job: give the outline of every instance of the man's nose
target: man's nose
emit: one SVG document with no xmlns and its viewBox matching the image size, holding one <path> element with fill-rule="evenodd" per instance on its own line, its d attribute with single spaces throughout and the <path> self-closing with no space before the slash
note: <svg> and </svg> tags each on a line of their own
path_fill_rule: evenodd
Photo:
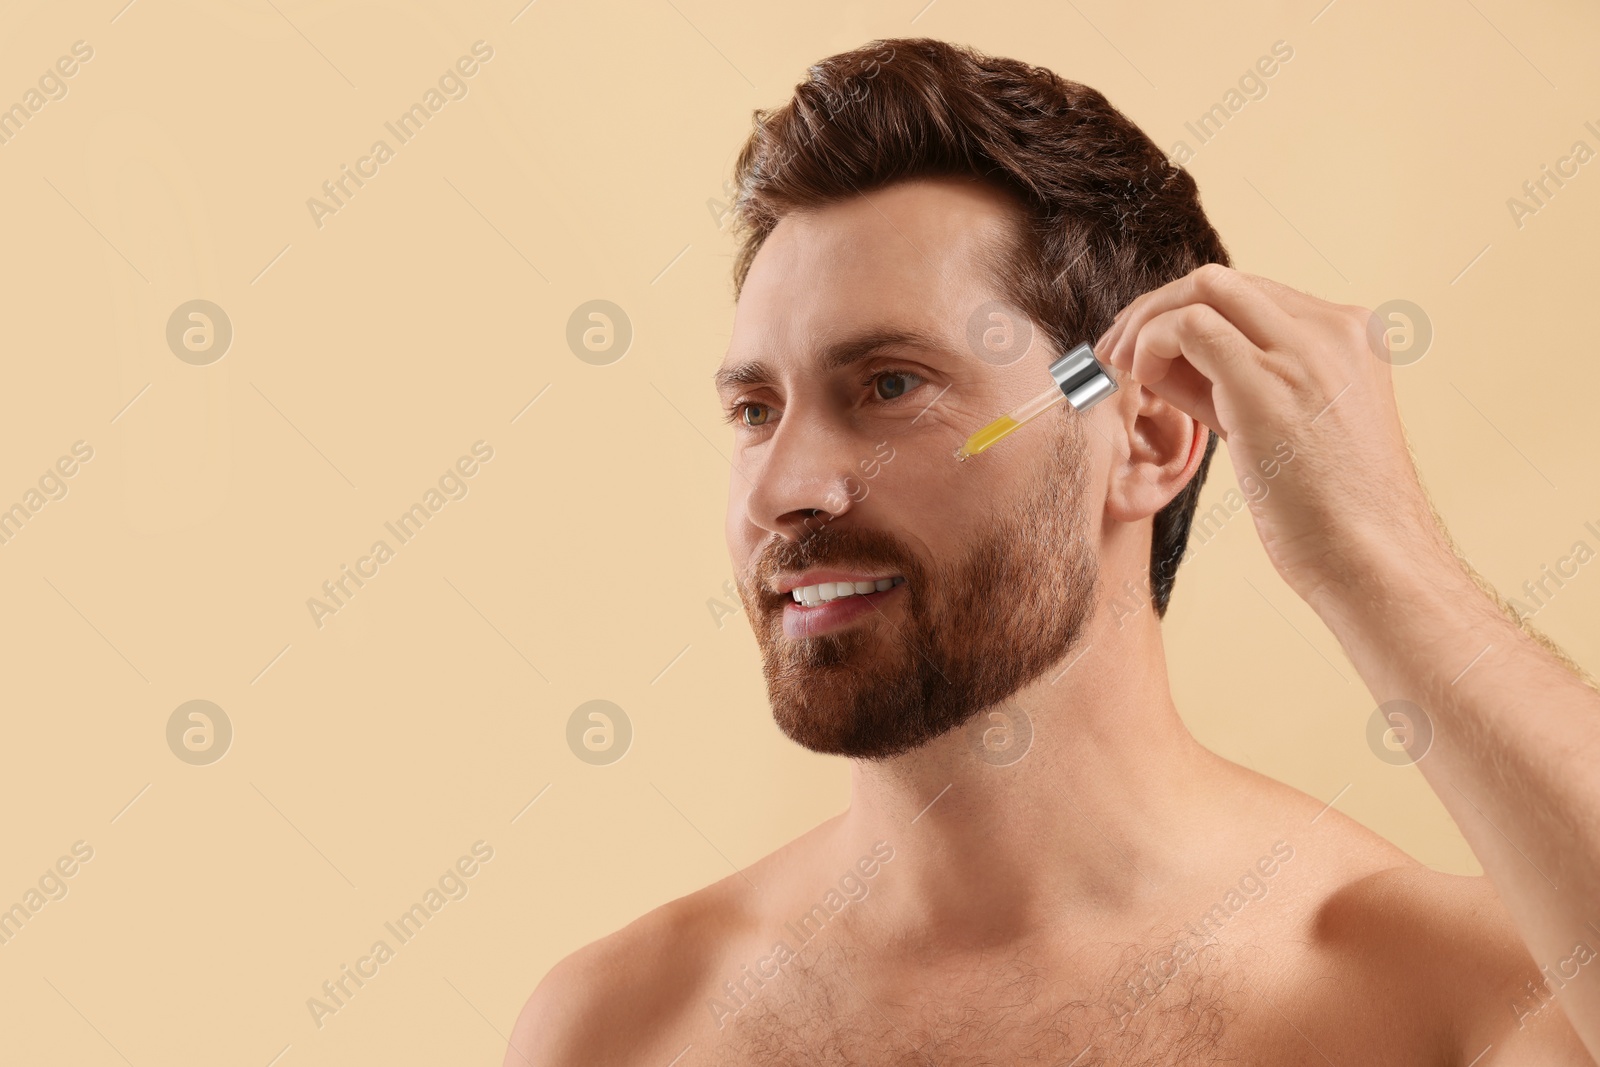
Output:
<svg viewBox="0 0 1600 1067">
<path fill-rule="evenodd" d="M 849 437 L 824 426 L 789 419 L 782 424 L 768 443 L 766 458 L 753 478 L 754 486 L 747 499 L 748 520 L 755 525 L 798 542 L 848 512 L 864 494 L 865 486 L 858 471 L 859 449 Z"/>
</svg>

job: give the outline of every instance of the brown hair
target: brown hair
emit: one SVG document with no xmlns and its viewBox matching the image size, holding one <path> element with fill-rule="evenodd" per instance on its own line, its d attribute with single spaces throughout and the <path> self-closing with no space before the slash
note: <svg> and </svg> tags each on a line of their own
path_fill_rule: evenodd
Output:
<svg viewBox="0 0 1600 1067">
<path fill-rule="evenodd" d="M 990 262 L 1009 298 L 1043 330 L 1058 353 L 1099 337 L 1122 306 L 1209 261 L 1229 266 L 1228 254 L 1202 211 L 1196 183 L 1099 92 L 1039 67 L 929 38 L 879 40 L 817 62 L 784 107 L 754 111 L 754 129 L 736 161 L 733 212 L 740 239 L 733 270 L 736 298 L 758 250 L 784 213 L 818 207 L 897 182 L 920 177 L 964 176 L 984 179 L 1013 194 L 1023 210 L 1015 248 Z M 1192 480 L 1153 518 L 1149 595 L 1158 617 L 1164 616 L 1177 566 L 1184 556 L 1196 502 L 1216 446 L 1216 433 L 1209 431 L 1204 457 Z"/>
</svg>

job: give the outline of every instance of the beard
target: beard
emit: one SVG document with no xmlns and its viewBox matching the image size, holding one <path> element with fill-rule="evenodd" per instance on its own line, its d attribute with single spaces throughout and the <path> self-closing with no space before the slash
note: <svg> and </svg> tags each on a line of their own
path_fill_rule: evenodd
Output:
<svg viewBox="0 0 1600 1067">
<path fill-rule="evenodd" d="M 966 723 L 984 709 L 995 707 L 1041 676 L 1074 646 L 1095 603 L 1098 564 L 1086 541 L 1082 427 L 1071 417 L 1036 480 L 1022 499 L 1009 502 L 958 560 L 925 564 L 891 532 L 828 523 L 801 541 L 778 540 L 761 556 L 753 589 L 740 582 L 739 591 L 756 635 L 775 721 L 788 737 L 812 751 L 877 761 L 900 755 Z M 792 598 L 769 593 L 776 573 L 831 566 L 905 577 L 901 620 L 884 611 L 835 631 L 797 640 L 783 635 L 782 610 Z"/>
</svg>

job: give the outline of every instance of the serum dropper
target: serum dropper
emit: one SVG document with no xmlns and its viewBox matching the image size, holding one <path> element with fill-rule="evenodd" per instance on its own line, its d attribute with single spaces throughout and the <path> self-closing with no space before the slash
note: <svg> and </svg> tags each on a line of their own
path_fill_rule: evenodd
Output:
<svg viewBox="0 0 1600 1067">
<path fill-rule="evenodd" d="M 1117 390 L 1116 384 L 1104 367 L 1094 357 L 1092 346 L 1084 341 L 1049 366 L 1053 382 L 1050 388 L 979 429 L 954 454 L 960 461 L 984 451 L 1038 415 L 1065 399 L 1080 413 Z"/>
</svg>

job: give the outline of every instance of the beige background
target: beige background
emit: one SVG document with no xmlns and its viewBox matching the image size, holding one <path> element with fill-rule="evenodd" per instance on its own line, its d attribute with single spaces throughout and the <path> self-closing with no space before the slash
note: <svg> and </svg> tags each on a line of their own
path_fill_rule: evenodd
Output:
<svg viewBox="0 0 1600 1067">
<path fill-rule="evenodd" d="M 16 503 L 81 439 L 94 454 L 0 551 L 5 717 L 0 907 L 18 901 L 80 839 L 94 854 L 0 951 L 1 1055 L 7 1062 L 94 1064 L 498 1063 L 513 1019 L 535 982 L 565 953 L 772 850 L 847 802 L 847 766 L 797 750 L 770 723 L 755 645 L 743 617 L 713 618 L 731 571 L 722 537 L 729 443 L 707 379 L 731 330 L 730 242 L 712 211 L 755 107 L 780 104 L 811 61 L 877 37 L 930 34 L 1036 62 L 1100 88 L 1166 148 L 1280 39 L 1295 55 L 1189 164 L 1237 265 L 1344 303 L 1416 302 L 1437 330 L 1425 359 L 1396 371 L 1403 409 L 1427 485 L 1467 555 L 1509 595 L 1584 542 L 1600 548 L 1600 478 L 1593 467 L 1593 254 L 1600 231 L 1600 163 L 1590 163 L 1519 229 L 1505 202 L 1600 125 L 1595 13 L 1578 4 L 1442 3 L 1108 4 L 740 4 L 710 0 L 370 3 L 8 0 L 0 10 L 0 106 L 17 101 L 80 39 L 94 54 L 0 151 L 6 254 L 0 257 L 0 507 Z M 1184 567 L 1166 629 L 1177 700 L 1196 735 L 1222 753 L 1327 800 L 1446 872 L 1479 869 L 1418 773 L 1377 760 L 1364 738 L 1372 703 L 1335 641 L 1274 575 L 1242 515 Z M 495 50 L 468 85 L 319 229 L 305 205 L 480 38 Z M 480 439 L 494 458 L 320 630 L 305 605 Z M 305 1003 L 370 945 L 479 839 L 495 851 L 451 902 L 319 1029 Z M 1591 669 L 1600 667 L 1600 564 L 1586 563 L 1535 620 Z M 567 718 L 591 698 L 619 704 L 635 731 L 624 760 L 590 767 L 567 748 Z M 597 297 L 625 308 L 635 337 L 621 361 L 594 367 L 567 349 L 568 315 Z M 166 347 L 168 316 L 196 297 L 225 308 L 235 336 L 221 361 L 193 367 Z M 167 748 L 168 717 L 195 698 L 224 708 L 235 733 L 224 759 L 193 767 Z M 1220 454 L 1203 507 L 1235 484 Z"/>
</svg>

